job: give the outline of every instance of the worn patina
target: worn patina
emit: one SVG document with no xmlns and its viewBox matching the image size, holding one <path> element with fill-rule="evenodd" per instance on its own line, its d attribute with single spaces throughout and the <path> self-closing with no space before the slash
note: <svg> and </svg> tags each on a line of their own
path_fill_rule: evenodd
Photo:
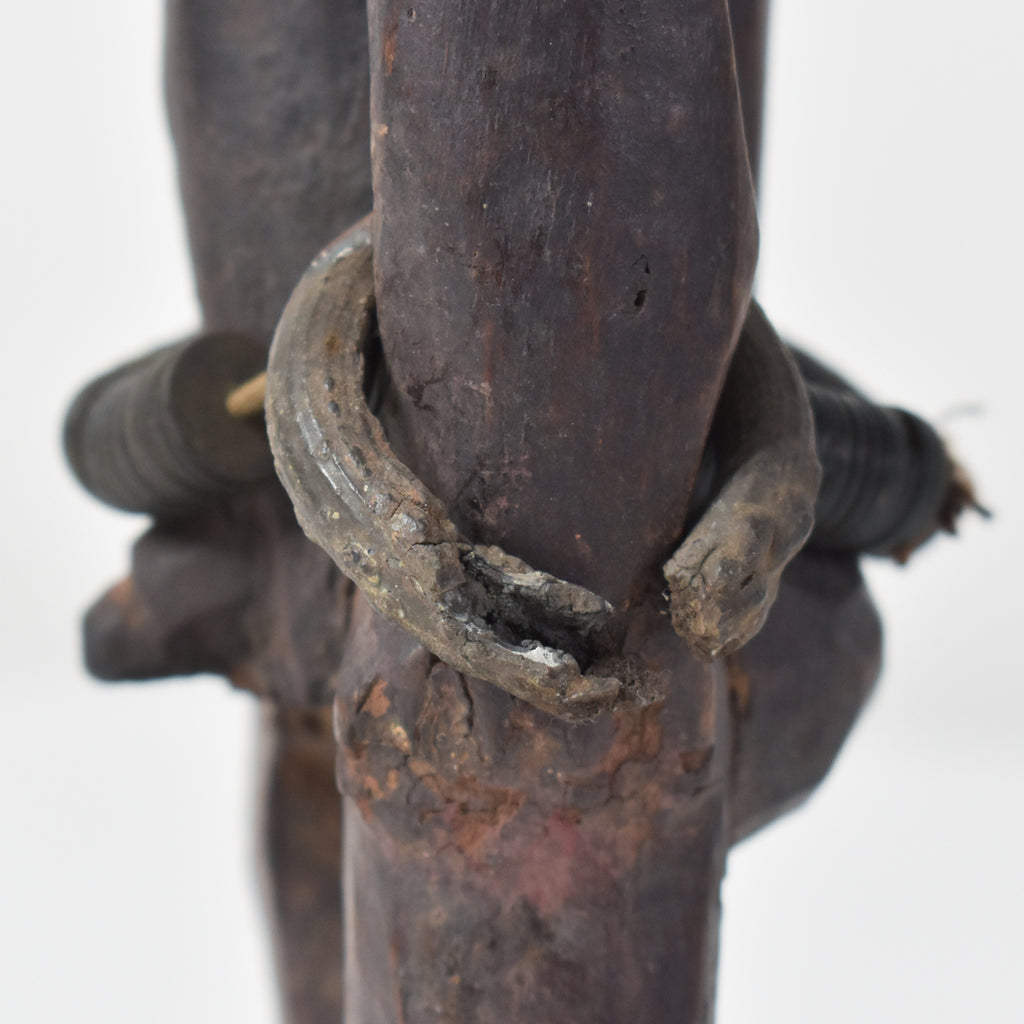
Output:
<svg viewBox="0 0 1024 1024">
<path fill-rule="evenodd" d="M 299 529 L 283 489 L 267 481 L 159 519 L 134 549 L 131 575 L 96 604 L 85 625 L 91 667 L 108 679 L 216 670 L 264 701 L 266 887 L 288 1017 L 293 1024 L 540 1020 L 709 1022 L 713 1014 L 720 885 L 728 846 L 801 800 L 826 773 L 878 673 L 879 626 L 850 549 L 792 555 L 804 537 L 815 473 L 799 379 L 749 299 L 756 254 L 755 196 L 766 2 L 642 0 L 635 4 L 496 3 L 418 6 L 381 0 L 361 1 L 172 0 L 168 8 L 168 98 L 205 329 L 242 333 L 266 347 L 291 290 L 302 282 L 283 324 L 333 325 L 271 370 L 271 408 L 282 466 L 307 529 L 366 590 L 358 590 Z M 701 516 L 690 506 L 710 430 L 717 468 Z M 327 251 L 304 279 L 308 260 L 370 211 L 347 257 Z M 757 383 L 762 371 L 781 387 L 775 398 Z M 335 757 L 344 810 L 333 801 Z M 376 386 L 368 404 L 361 358 Z"/>
</svg>

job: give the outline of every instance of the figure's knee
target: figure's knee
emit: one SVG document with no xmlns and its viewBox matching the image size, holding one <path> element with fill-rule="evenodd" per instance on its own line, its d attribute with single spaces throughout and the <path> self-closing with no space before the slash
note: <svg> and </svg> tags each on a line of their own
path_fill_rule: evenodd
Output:
<svg viewBox="0 0 1024 1024">
<path fill-rule="evenodd" d="M 801 802 L 826 775 L 873 688 L 880 664 L 881 630 L 878 616 L 866 590 L 855 559 L 804 552 L 794 562 L 784 576 L 775 606 L 761 634 L 728 660 L 735 726 L 731 790 L 732 838 L 736 842 Z"/>
</svg>

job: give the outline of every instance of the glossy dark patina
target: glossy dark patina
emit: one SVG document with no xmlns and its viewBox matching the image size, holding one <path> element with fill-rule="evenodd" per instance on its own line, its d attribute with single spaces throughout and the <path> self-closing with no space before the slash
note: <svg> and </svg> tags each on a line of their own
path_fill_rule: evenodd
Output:
<svg viewBox="0 0 1024 1024">
<path fill-rule="evenodd" d="M 801 799 L 827 771 L 877 671 L 879 627 L 851 555 L 801 554 L 782 578 L 773 612 L 753 642 L 712 664 L 698 660 L 672 630 L 661 567 L 684 540 L 692 487 L 746 313 L 756 256 L 755 193 L 766 4 L 705 0 L 575 5 L 541 2 L 419 6 L 382 0 L 360 3 L 177 0 L 168 6 L 168 96 L 204 325 L 269 341 L 290 292 L 315 254 L 375 206 L 373 289 L 388 377 L 378 414 L 398 455 L 425 481 L 468 543 L 495 546 L 601 596 L 616 609 L 619 648 L 658 682 L 660 698 L 569 725 L 448 664 L 378 612 L 300 532 L 279 486 L 260 483 L 200 510 L 162 518 L 136 548 L 132 576 L 97 603 L 86 624 L 92 667 L 107 678 L 136 678 L 213 669 L 266 702 L 269 893 L 288 1017 L 297 1022 L 581 1020 L 710 1021 L 713 1011 L 720 884 L 728 845 Z M 345 961 L 343 986 L 338 802 L 332 799 L 334 749 L 326 722 L 336 701 L 338 773 L 344 796 Z"/>
</svg>

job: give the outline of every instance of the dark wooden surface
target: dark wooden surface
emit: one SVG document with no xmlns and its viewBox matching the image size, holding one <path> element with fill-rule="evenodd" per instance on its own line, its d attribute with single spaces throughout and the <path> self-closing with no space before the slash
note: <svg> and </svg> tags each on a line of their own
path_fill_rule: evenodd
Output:
<svg viewBox="0 0 1024 1024">
<path fill-rule="evenodd" d="M 316 250 L 369 210 L 372 202 L 368 155 L 368 87 L 365 5 L 357 0 L 220 0 L 212 5 L 201 0 L 168 0 L 166 48 L 167 99 L 197 286 L 206 327 L 232 327 L 269 340 L 290 291 Z"/>
<path fill-rule="evenodd" d="M 330 708 L 296 710 L 267 707 L 263 711 L 261 760 L 263 773 L 261 841 L 267 878 L 264 889 L 275 948 L 282 1005 L 288 1021 L 336 1022 L 340 1019 L 342 938 L 339 919 L 341 909 L 338 873 L 341 807 L 334 778 L 335 747 Z"/>
<path fill-rule="evenodd" d="M 769 21 L 769 0 L 729 0 L 729 8 L 748 157 L 755 185 L 759 182 L 763 135 L 764 90 Z"/>
<path fill-rule="evenodd" d="M 312 1022 L 358 1022 L 460 1020 L 710 1021 L 713 1011 L 719 887 L 727 846 L 806 794 L 827 768 L 870 686 L 877 663 L 878 628 L 852 559 L 800 559 L 783 580 L 778 607 L 753 645 L 713 667 L 694 662 L 672 631 L 660 600 L 660 563 L 679 539 L 700 449 L 746 303 L 757 245 L 748 150 L 756 148 L 765 4 L 733 2 L 735 65 L 724 0 L 677 3 L 586 6 L 570 29 L 563 4 L 482 4 L 464 11 L 372 2 L 368 58 L 373 69 L 378 298 L 392 385 L 383 414 L 398 449 L 435 489 L 465 531 L 603 593 L 621 608 L 626 651 L 667 683 L 665 704 L 569 727 L 443 665 L 350 593 L 326 558 L 301 538 L 276 488 L 264 488 L 155 531 L 139 546 L 132 575 L 95 608 L 89 628 L 120 677 L 213 669 L 291 709 L 266 718 L 269 892 L 289 1021 Z M 209 5 L 171 0 L 168 21 L 168 95 L 204 323 L 269 337 L 288 293 L 312 255 L 369 208 L 367 41 L 362 6 L 305 2 Z M 336 851 L 323 705 L 335 685 L 345 806 L 346 993 L 342 996 L 330 953 L 341 945 Z"/>
<path fill-rule="evenodd" d="M 762 631 L 748 645 L 726 659 L 733 733 L 730 773 L 730 829 L 732 842 L 738 841 L 800 804 L 824 778 L 872 691 L 881 661 L 881 624 L 853 557 L 804 552 L 795 559 L 783 577 L 777 601 Z"/>
<path fill-rule="evenodd" d="M 680 658 L 680 644 L 664 619 L 654 614 L 635 625 L 648 665 L 679 684 L 667 705 L 602 717 L 588 726 L 567 726 L 481 682 L 458 675 L 369 608 L 360 594 L 356 599 L 339 683 L 340 779 L 345 793 L 346 1021 L 623 1021 L 699 1021 L 711 1019 L 719 911 L 718 890 L 727 845 L 725 795 L 730 736 L 723 673 Z"/>
<path fill-rule="evenodd" d="M 365 5 L 359 0 L 229 0 L 212 5 L 195 0 L 168 0 L 166 54 L 167 98 L 198 291 L 205 327 L 232 324 L 268 343 L 289 293 L 315 252 L 371 208 L 368 119 L 369 80 Z M 323 660 L 334 658 L 346 615 L 347 587 L 327 557 L 303 538 L 293 518 L 276 514 L 285 497 L 278 487 L 245 496 L 241 532 L 254 549 L 250 608 L 241 646 L 217 669 L 277 702 L 286 685 L 285 705 L 310 709 L 265 713 L 262 729 L 267 758 L 263 833 L 268 864 L 266 897 L 273 932 L 285 1017 L 291 1024 L 321 1024 L 341 1017 L 340 813 L 334 781 L 328 712 L 318 711 L 332 697 Z M 207 565 L 219 543 L 212 539 L 194 548 L 194 559 Z M 201 515 L 191 532 L 209 533 Z"/>
<path fill-rule="evenodd" d="M 756 252 L 754 198 L 744 144 L 727 11 L 722 1 L 687 5 L 642 3 L 619 15 L 619 4 L 596 4 L 573 9 L 571 28 L 562 4 L 479 4 L 470 9 L 371 4 L 371 40 L 377 287 L 383 338 L 394 385 L 387 427 L 399 451 L 451 509 L 455 521 L 474 540 L 495 540 L 537 567 L 585 585 L 617 604 L 629 597 L 679 537 L 702 443 L 746 305 Z"/>
<path fill-rule="evenodd" d="M 720 879 L 728 840 L 725 805 L 730 730 L 724 672 L 693 661 L 653 602 L 659 565 L 679 537 L 702 442 L 747 302 L 756 246 L 753 203 L 725 4 L 646 3 L 624 15 L 606 4 L 576 10 L 569 29 L 563 4 L 490 4 L 438 10 L 375 1 L 370 17 L 378 310 L 392 387 L 384 412 L 390 437 L 472 539 L 496 542 L 534 565 L 595 589 L 629 612 L 627 649 L 672 682 L 666 703 L 570 728 L 442 665 L 357 603 L 339 681 L 342 783 L 346 792 L 347 1020 L 706 1021 L 712 1014 Z"/>
</svg>

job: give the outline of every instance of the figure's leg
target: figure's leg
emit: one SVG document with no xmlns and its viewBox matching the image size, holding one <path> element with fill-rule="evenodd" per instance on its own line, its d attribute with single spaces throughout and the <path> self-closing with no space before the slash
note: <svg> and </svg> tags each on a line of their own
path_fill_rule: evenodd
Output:
<svg viewBox="0 0 1024 1024">
<path fill-rule="evenodd" d="M 365 2 L 349 0 L 168 0 L 166 54 L 167 100 L 194 267 L 205 326 L 244 331 L 269 340 L 291 289 L 318 249 L 371 209 L 368 119 L 369 82 Z"/>
<path fill-rule="evenodd" d="M 336 1024 L 341 1019 L 342 989 L 342 937 L 340 927 L 339 855 L 341 830 L 339 794 L 334 780 L 335 750 L 330 707 L 314 711 L 289 711 L 265 705 L 261 719 L 261 757 L 263 772 L 263 840 L 268 912 L 272 920 L 281 994 L 288 1021 L 298 1024 Z"/>
<path fill-rule="evenodd" d="M 769 0 L 728 0 L 747 149 L 752 175 L 756 186 L 759 179 L 763 132 L 763 104 L 769 6 Z"/>
<path fill-rule="evenodd" d="M 377 306 L 392 388 L 382 413 L 389 435 L 471 540 L 497 543 L 537 567 L 593 589 L 626 610 L 629 654 L 664 688 L 665 700 L 571 727 L 437 662 L 390 664 L 402 634 L 368 614 L 344 657 L 338 703 L 346 809 L 347 977 L 346 1010 L 351 1021 L 708 1021 L 712 1011 L 720 877 L 723 867 L 729 732 L 721 669 L 696 665 L 658 610 L 659 566 L 682 531 L 687 496 L 722 378 L 745 311 L 757 244 L 725 1 L 647 3 L 645 19 L 609 14 L 607 5 L 534 4 L 411 5 L 371 2 L 374 113 Z"/>
<path fill-rule="evenodd" d="M 371 207 L 368 117 L 369 75 L 364 0 L 169 0 L 167 10 L 167 97 L 204 326 L 248 332 L 268 344 L 289 291 L 315 253 L 347 225 L 363 216 Z M 329 713 L 317 708 L 293 711 L 267 707 L 262 723 L 266 761 L 264 829 L 269 869 L 268 903 L 275 923 L 276 945 L 288 1020 L 294 1024 L 323 1024 L 340 1020 L 340 811 L 335 783 Z M 301 661 L 329 654 L 334 640 L 315 635 L 319 614 L 309 614 L 310 629 L 302 629 L 304 601 L 332 604 L 331 587 L 308 585 L 337 572 L 324 557 L 303 539 L 290 516 L 268 518 L 265 551 L 291 551 L 297 543 L 310 549 L 299 558 L 303 579 L 252 597 L 273 623 L 294 616 Z M 271 645 L 252 659 L 273 673 L 273 661 L 288 649 Z M 257 626 L 246 637 L 257 649 L 275 630 Z M 250 668 L 237 666 L 236 681 L 245 684 Z M 330 625 L 320 633 L 337 633 L 341 625 Z"/>
</svg>

